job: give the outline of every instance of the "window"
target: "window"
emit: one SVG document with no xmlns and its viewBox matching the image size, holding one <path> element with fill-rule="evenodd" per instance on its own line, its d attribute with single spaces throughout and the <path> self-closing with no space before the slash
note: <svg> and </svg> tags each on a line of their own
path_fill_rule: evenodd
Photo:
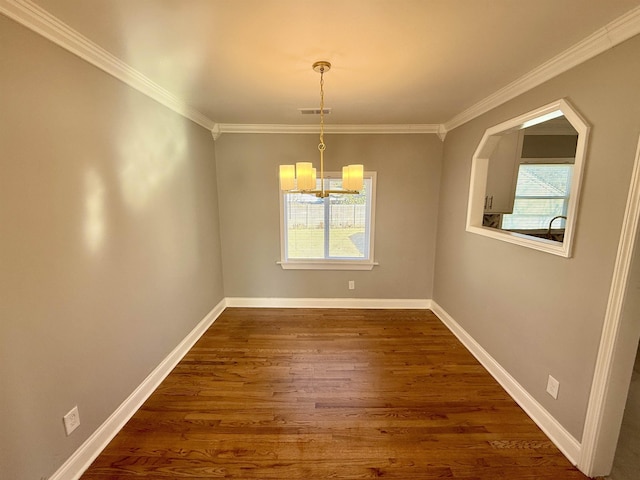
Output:
<svg viewBox="0 0 640 480">
<path fill-rule="evenodd" d="M 360 194 L 333 194 L 323 199 L 313 195 L 281 193 L 281 264 L 284 269 L 373 269 L 373 252 L 375 196 L 375 172 L 364 172 L 364 187 Z M 341 189 L 341 175 L 334 173 L 325 173 L 325 189 Z M 320 179 L 316 187 L 320 189 Z"/>
<path fill-rule="evenodd" d="M 519 167 L 513 212 L 514 213 L 503 215 L 502 228 L 510 230 L 547 230 L 552 220 L 556 217 L 567 217 L 569 198 L 573 168 L 573 164 L 521 164 Z M 565 228 L 565 218 L 559 218 L 553 222 L 553 228 Z"/>
</svg>

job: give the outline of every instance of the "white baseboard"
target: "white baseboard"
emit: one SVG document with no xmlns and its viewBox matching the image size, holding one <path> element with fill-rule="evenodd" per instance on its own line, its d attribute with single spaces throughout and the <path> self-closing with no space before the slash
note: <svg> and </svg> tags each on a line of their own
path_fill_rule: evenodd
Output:
<svg viewBox="0 0 640 480">
<path fill-rule="evenodd" d="M 229 307 L 283 308 L 352 308 L 375 309 L 427 309 L 431 308 L 431 300 L 427 299 L 384 299 L 362 298 L 257 298 L 235 297 L 227 297 L 226 304 Z"/>
<path fill-rule="evenodd" d="M 220 303 L 213 308 L 205 317 L 148 376 L 136 389 L 111 415 L 74 453 L 48 480 L 77 480 L 146 400 L 186 354 L 202 335 L 223 311 L 226 305 L 224 298 Z"/>
<path fill-rule="evenodd" d="M 435 301 L 431 301 L 431 309 L 450 330 L 500 384 L 571 462 L 576 465 L 580 457 L 581 449 L 581 444 L 539 403 L 484 349 L 442 308 Z"/>
<path fill-rule="evenodd" d="M 441 307 L 432 299 L 372 299 L 338 298 L 329 299 L 315 298 L 256 298 L 228 297 L 215 306 L 207 315 L 153 371 L 140 385 L 116 410 L 76 451 L 48 480 L 77 480 L 107 445 L 186 354 L 201 336 L 227 307 L 296 308 L 355 308 L 378 309 L 431 309 L 440 319 L 524 410 L 574 465 L 580 457 L 581 444 L 547 411 L 494 359 Z"/>
</svg>

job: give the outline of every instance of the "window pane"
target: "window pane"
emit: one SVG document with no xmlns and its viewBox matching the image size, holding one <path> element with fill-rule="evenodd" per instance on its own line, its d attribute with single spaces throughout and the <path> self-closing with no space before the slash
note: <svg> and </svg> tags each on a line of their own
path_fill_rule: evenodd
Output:
<svg viewBox="0 0 640 480">
<path fill-rule="evenodd" d="M 519 168 L 516 190 L 516 198 L 533 196 L 540 197 L 568 197 L 569 193 L 573 164 L 522 164 Z"/>
<path fill-rule="evenodd" d="M 534 230 L 547 229 L 553 218 L 557 216 L 566 216 L 573 168 L 573 164 L 522 164 L 519 168 L 513 214 L 507 214 L 503 216 L 502 228 L 514 230 Z M 565 219 L 559 219 L 553 222 L 553 228 L 565 228 Z"/>
<path fill-rule="evenodd" d="M 366 225 L 367 215 L 367 186 L 371 182 L 367 178 L 360 194 L 333 195 L 329 196 L 329 257 L 336 258 L 357 258 L 362 259 L 368 257 L 368 238 Z M 329 189 L 341 189 L 341 180 L 331 180 Z"/>
<path fill-rule="evenodd" d="M 505 215 L 503 221 L 503 228 L 520 229 L 547 229 L 550 221 L 556 216 L 564 215 L 564 209 L 565 199 L 516 199 L 514 206 L 514 210 L 512 215 Z M 558 228 L 564 227 L 564 220 L 560 219 L 554 222 L 553 227 Z"/>
<path fill-rule="evenodd" d="M 297 194 L 285 194 L 285 209 L 287 230 L 286 235 L 286 246 L 288 259 L 319 259 L 324 258 L 324 202 L 313 195 Z"/>
<path fill-rule="evenodd" d="M 323 200 L 314 195 L 296 194 L 283 194 L 283 206 L 282 219 L 284 243 L 284 254 L 283 261 L 292 260 L 356 260 L 367 261 L 372 259 L 370 216 L 373 202 L 371 196 L 374 189 L 372 176 L 364 177 L 364 185 L 360 194 L 332 194 Z M 329 173 L 330 177 L 325 177 L 325 188 L 329 190 L 341 190 L 342 180 Z M 320 189 L 320 181 L 316 189 Z"/>
</svg>

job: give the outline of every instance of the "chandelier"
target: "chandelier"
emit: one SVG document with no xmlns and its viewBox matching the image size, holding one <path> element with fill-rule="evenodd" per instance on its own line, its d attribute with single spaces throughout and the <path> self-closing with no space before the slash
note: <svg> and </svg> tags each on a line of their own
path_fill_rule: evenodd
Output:
<svg viewBox="0 0 640 480">
<path fill-rule="evenodd" d="M 363 187 L 363 165 L 350 165 L 342 167 L 342 189 L 338 190 L 326 189 L 324 175 L 324 159 L 323 155 L 326 148 L 324 141 L 324 74 L 332 67 L 328 61 L 318 61 L 313 64 L 313 70 L 320 73 L 320 141 L 318 148 L 320 155 L 320 189 L 317 189 L 317 171 L 311 162 L 299 162 L 294 165 L 280 165 L 279 169 L 280 189 L 287 193 L 294 193 L 311 194 L 324 199 L 331 194 L 358 194 Z"/>
</svg>

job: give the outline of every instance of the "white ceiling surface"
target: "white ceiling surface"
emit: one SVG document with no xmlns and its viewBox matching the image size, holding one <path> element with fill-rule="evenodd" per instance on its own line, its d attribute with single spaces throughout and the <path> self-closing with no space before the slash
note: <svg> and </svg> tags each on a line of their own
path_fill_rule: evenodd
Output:
<svg viewBox="0 0 640 480">
<path fill-rule="evenodd" d="M 42 8 L 152 80 L 216 123 L 229 124 L 281 124 L 298 125 L 318 123 L 318 116 L 300 114 L 298 108 L 319 106 L 319 75 L 310 68 L 315 60 L 329 60 L 334 66 L 325 76 L 326 106 L 333 109 L 326 121 L 332 124 L 442 124 L 564 51 L 640 4 L 638 0 L 215 0 L 33 0 Z"/>
</svg>

